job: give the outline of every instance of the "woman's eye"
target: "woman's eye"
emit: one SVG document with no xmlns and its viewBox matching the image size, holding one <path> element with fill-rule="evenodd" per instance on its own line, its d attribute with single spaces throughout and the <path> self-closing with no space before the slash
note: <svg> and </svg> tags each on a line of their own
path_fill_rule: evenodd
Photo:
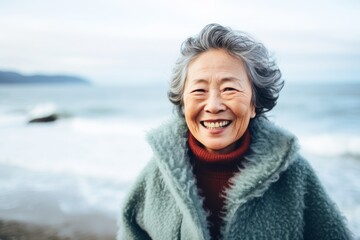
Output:
<svg viewBox="0 0 360 240">
<path fill-rule="evenodd" d="M 224 92 L 231 91 L 238 91 L 234 88 L 228 87 L 223 89 Z"/>
<path fill-rule="evenodd" d="M 196 89 L 191 92 L 193 93 L 204 93 L 205 91 L 205 89 Z"/>
</svg>

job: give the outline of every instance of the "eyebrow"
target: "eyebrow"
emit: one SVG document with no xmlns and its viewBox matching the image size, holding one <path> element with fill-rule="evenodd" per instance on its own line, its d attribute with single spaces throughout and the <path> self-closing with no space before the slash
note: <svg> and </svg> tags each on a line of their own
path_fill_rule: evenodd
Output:
<svg viewBox="0 0 360 240">
<path fill-rule="evenodd" d="M 240 83 L 241 79 L 234 77 L 226 77 L 219 80 L 220 83 L 231 82 L 237 82 L 239 81 Z M 195 84 L 200 83 L 208 83 L 208 80 L 206 80 L 201 78 L 199 79 L 195 79 L 191 81 Z"/>
</svg>

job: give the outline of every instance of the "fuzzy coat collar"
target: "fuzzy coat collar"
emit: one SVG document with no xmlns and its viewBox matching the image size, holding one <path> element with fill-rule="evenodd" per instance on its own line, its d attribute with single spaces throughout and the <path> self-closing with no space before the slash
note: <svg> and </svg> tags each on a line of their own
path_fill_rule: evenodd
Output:
<svg viewBox="0 0 360 240">
<path fill-rule="evenodd" d="M 251 141 L 249 154 L 244 157 L 243 170 L 231 179 L 231 187 L 225 192 L 225 206 L 226 212 L 225 221 L 230 221 L 238 208 L 245 203 L 253 198 L 262 196 L 272 183 L 278 180 L 281 173 L 286 170 L 293 160 L 298 151 L 298 147 L 296 138 L 285 130 L 280 129 L 263 117 L 259 117 L 251 121 L 249 127 L 251 135 Z M 209 236 L 206 219 L 207 214 L 203 209 L 202 204 L 192 171 L 188 153 L 188 148 L 187 144 L 188 136 L 188 129 L 184 120 L 178 118 L 170 121 L 164 124 L 157 129 L 150 131 L 147 136 L 148 141 L 154 152 L 156 162 L 165 182 L 174 196 L 179 207 L 184 211 L 188 212 L 194 222 L 194 230 L 197 231 L 207 239 Z M 226 232 L 230 229 L 222 229 Z"/>
</svg>

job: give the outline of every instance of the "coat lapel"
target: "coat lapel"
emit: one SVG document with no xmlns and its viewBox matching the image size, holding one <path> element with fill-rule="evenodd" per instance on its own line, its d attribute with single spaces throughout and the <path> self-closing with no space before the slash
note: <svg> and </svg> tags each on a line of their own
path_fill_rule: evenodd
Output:
<svg viewBox="0 0 360 240">
<path fill-rule="evenodd" d="M 193 228 L 193 232 L 196 232 L 198 239 L 209 239 L 210 234 L 207 225 L 207 216 L 205 211 L 202 206 L 202 200 L 199 195 L 192 169 L 188 153 L 187 140 L 188 132 L 186 124 L 182 119 L 174 119 L 164 124 L 159 128 L 152 131 L 147 135 L 148 141 L 154 152 L 156 162 L 162 174 L 164 180 L 170 191 L 174 197 L 176 202 L 183 214 L 184 221 Z"/>
</svg>

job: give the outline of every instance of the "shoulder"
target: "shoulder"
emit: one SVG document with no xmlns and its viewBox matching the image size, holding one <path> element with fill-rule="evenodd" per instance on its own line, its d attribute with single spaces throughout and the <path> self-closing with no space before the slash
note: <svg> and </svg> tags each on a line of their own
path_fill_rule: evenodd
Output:
<svg viewBox="0 0 360 240">
<path fill-rule="evenodd" d="M 298 153 L 294 157 L 294 161 L 290 165 L 287 172 L 295 177 L 304 179 L 304 181 L 307 181 L 309 177 L 311 178 L 316 177 L 316 174 L 314 170 L 308 161 L 308 160 Z"/>
<path fill-rule="evenodd" d="M 146 205 L 151 205 L 150 202 L 154 201 L 155 196 L 161 193 L 162 189 L 164 188 L 162 178 L 158 168 L 154 160 L 152 158 L 148 163 L 143 169 L 132 184 L 130 188 L 122 202 L 121 211 L 121 215 L 120 220 L 127 222 L 137 222 L 141 225 L 143 221 L 143 216 L 144 210 Z"/>
<path fill-rule="evenodd" d="M 142 170 L 136 178 L 131 187 L 125 200 L 125 202 L 131 202 L 138 203 L 140 199 L 144 197 L 144 191 L 149 187 L 147 186 L 152 185 L 155 184 L 159 179 L 160 181 L 159 174 L 159 170 L 154 160 L 155 159 L 151 159 Z"/>
<path fill-rule="evenodd" d="M 280 158 L 286 159 L 287 167 L 283 174 L 290 175 L 297 180 L 301 179 L 304 181 L 317 180 L 316 174 L 310 163 L 299 153 L 300 146 L 297 138 L 294 134 L 270 121 L 264 117 L 260 117 L 251 121 L 250 127 L 252 139 L 251 149 L 259 155 L 263 154 L 269 159 L 271 154 L 272 156 L 276 155 Z"/>
<path fill-rule="evenodd" d="M 292 147 L 296 150 L 298 150 L 298 141 L 296 136 L 287 130 L 281 127 L 270 121 L 264 117 L 258 117 L 250 122 L 249 127 L 251 134 L 252 138 L 256 141 L 267 141 L 269 145 L 287 148 Z"/>
<path fill-rule="evenodd" d="M 158 127 L 151 130 L 147 133 L 147 139 L 150 145 L 155 145 L 159 140 L 163 142 L 169 141 L 171 142 L 175 136 L 175 138 L 187 138 L 187 126 L 184 119 L 183 119 L 179 117 L 175 117 L 175 118 L 170 119 L 159 125 Z"/>
<path fill-rule="evenodd" d="M 161 175 L 159 171 L 158 167 L 152 158 L 143 169 L 132 184 L 123 201 L 122 206 L 122 214 L 126 216 L 131 216 L 143 208 L 144 204 L 148 201 L 149 194 L 156 194 L 156 192 L 160 192 L 163 187 L 163 183 Z"/>
<path fill-rule="evenodd" d="M 301 180 L 304 185 L 304 187 L 308 190 L 306 191 L 310 191 L 310 189 L 314 189 L 321 190 L 320 192 L 326 191 L 323 188 L 322 184 L 316 172 L 313 168 L 309 162 L 309 161 L 299 154 L 296 154 L 294 161 L 292 163 L 289 167 L 285 174 L 289 175 L 288 177 L 297 179 L 297 181 Z"/>
<path fill-rule="evenodd" d="M 142 170 L 135 180 L 131 185 L 130 189 L 127 194 L 123 202 L 124 213 L 125 212 L 132 209 L 130 208 L 138 204 L 140 199 L 142 198 L 143 192 L 146 187 L 146 184 L 147 180 L 152 174 L 155 171 L 153 161 L 149 161 L 146 165 Z"/>
<path fill-rule="evenodd" d="M 318 191 L 317 194 L 322 194 L 326 195 L 325 190 L 316 172 L 311 165 L 308 160 L 298 153 L 296 153 L 291 163 L 288 167 L 286 171 L 284 171 L 281 177 L 292 185 L 292 187 L 297 188 L 298 190 L 302 189 L 304 196 L 310 192 L 314 191 Z"/>
</svg>

